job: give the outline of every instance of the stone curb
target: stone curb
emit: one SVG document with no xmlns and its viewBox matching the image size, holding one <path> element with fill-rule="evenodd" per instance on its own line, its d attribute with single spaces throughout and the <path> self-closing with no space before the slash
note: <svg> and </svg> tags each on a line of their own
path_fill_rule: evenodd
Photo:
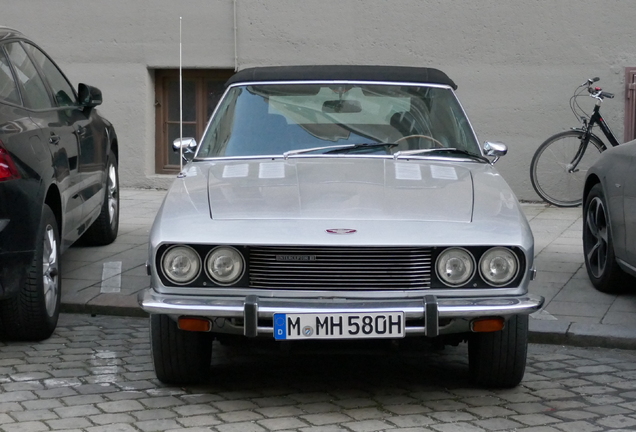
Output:
<svg viewBox="0 0 636 432">
<path fill-rule="evenodd" d="M 582 347 L 595 347 L 604 348 L 636 350 L 636 327 L 627 327 L 623 325 L 614 325 L 592 324 L 576 323 L 561 321 L 544 321 L 531 318 L 530 323 L 529 341 L 532 343 L 547 344 L 555 344 Z"/>
</svg>

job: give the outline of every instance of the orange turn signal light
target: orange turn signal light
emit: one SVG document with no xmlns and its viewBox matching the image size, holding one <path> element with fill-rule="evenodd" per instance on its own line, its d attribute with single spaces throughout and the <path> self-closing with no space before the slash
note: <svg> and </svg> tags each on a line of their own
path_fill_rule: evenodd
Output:
<svg viewBox="0 0 636 432">
<path fill-rule="evenodd" d="M 471 324 L 471 328 L 473 332 L 494 332 L 499 331 L 503 329 L 505 324 L 505 320 L 499 316 L 494 318 L 482 318 L 474 320 Z"/>
<path fill-rule="evenodd" d="M 205 318 L 189 317 L 180 317 L 178 320 L 178 328 L 181 330 L 203 332 L 207 332 L 211 331 L 212 324 L 209 320 Z"/>
</svg>

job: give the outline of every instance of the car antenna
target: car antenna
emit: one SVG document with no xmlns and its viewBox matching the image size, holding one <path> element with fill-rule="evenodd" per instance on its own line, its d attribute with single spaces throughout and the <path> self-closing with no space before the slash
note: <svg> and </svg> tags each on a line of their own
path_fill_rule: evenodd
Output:
<svg viewBox="0 0 636 432">
<path fill-rule="evenodd" d="M 179 110 L 180 122 L 179 120 L 180 135 L 179 148 L 180 154 L 179 158 L 180 162 L 180 173 L 183 169 L 183 145 L 182 147 L 183 139 L 183 106 L 182 83 L 182 17 L 180 17 L 179 30 L 180 30 L 179 45 L 179 106 L 180 104 Z"/>
</svg>

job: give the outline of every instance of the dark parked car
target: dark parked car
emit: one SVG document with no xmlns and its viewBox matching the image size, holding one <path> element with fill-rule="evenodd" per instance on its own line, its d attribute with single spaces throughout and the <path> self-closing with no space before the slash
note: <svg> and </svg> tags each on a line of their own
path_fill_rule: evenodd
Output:
<svg viewBox="0 0 636 432">
<path fill-rule="evenodd" d="M 611 293 L 619 292 L 636 286 L 636 140 L 602 152 L 600 157 L 588 171 L 586 179 L 583 200 L 583 244 L 586 268 L 591 282 L 599 291 Z"/>
<path fill-rule="evenodd" d="M 101 245 L 112 243 L 117 236 L 119 213 L 118 154 L 117 138 L 112 124 L 98 114 L 95 107 L 103 102 L 101 92 L 96 88 L 80 83 L 77 93 L 53 61 L 35 44 L 18 31 L 0 26 L 0 339 L 39 340 L 50 336 L 57 324 L 61 293 L 60 254 L 81 238 L 86 244 Z"/>
</svg>

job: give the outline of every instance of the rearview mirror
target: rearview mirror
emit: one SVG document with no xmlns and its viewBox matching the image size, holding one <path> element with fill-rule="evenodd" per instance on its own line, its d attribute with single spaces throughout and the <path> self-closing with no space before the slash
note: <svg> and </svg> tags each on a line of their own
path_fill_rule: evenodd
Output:
<svg viewBox="0 0 636 432">
<path fill-rule="evenodd" d="M 485 142 L 483 146 L 484 151 L 486 156 L 494 157 L 492 164 L 496 163 L 499 158 L 507 154 L 507 145 L 503 143 L 499 142 Z"/>
<path fill-rule="evenodd" d="M 327 113 L 358 113 L 362 111 L 361 105 L 359 101 L 353 100 L 329 100 L 324 102 L 322 108 L 322 112 Z"/>
</svg>

